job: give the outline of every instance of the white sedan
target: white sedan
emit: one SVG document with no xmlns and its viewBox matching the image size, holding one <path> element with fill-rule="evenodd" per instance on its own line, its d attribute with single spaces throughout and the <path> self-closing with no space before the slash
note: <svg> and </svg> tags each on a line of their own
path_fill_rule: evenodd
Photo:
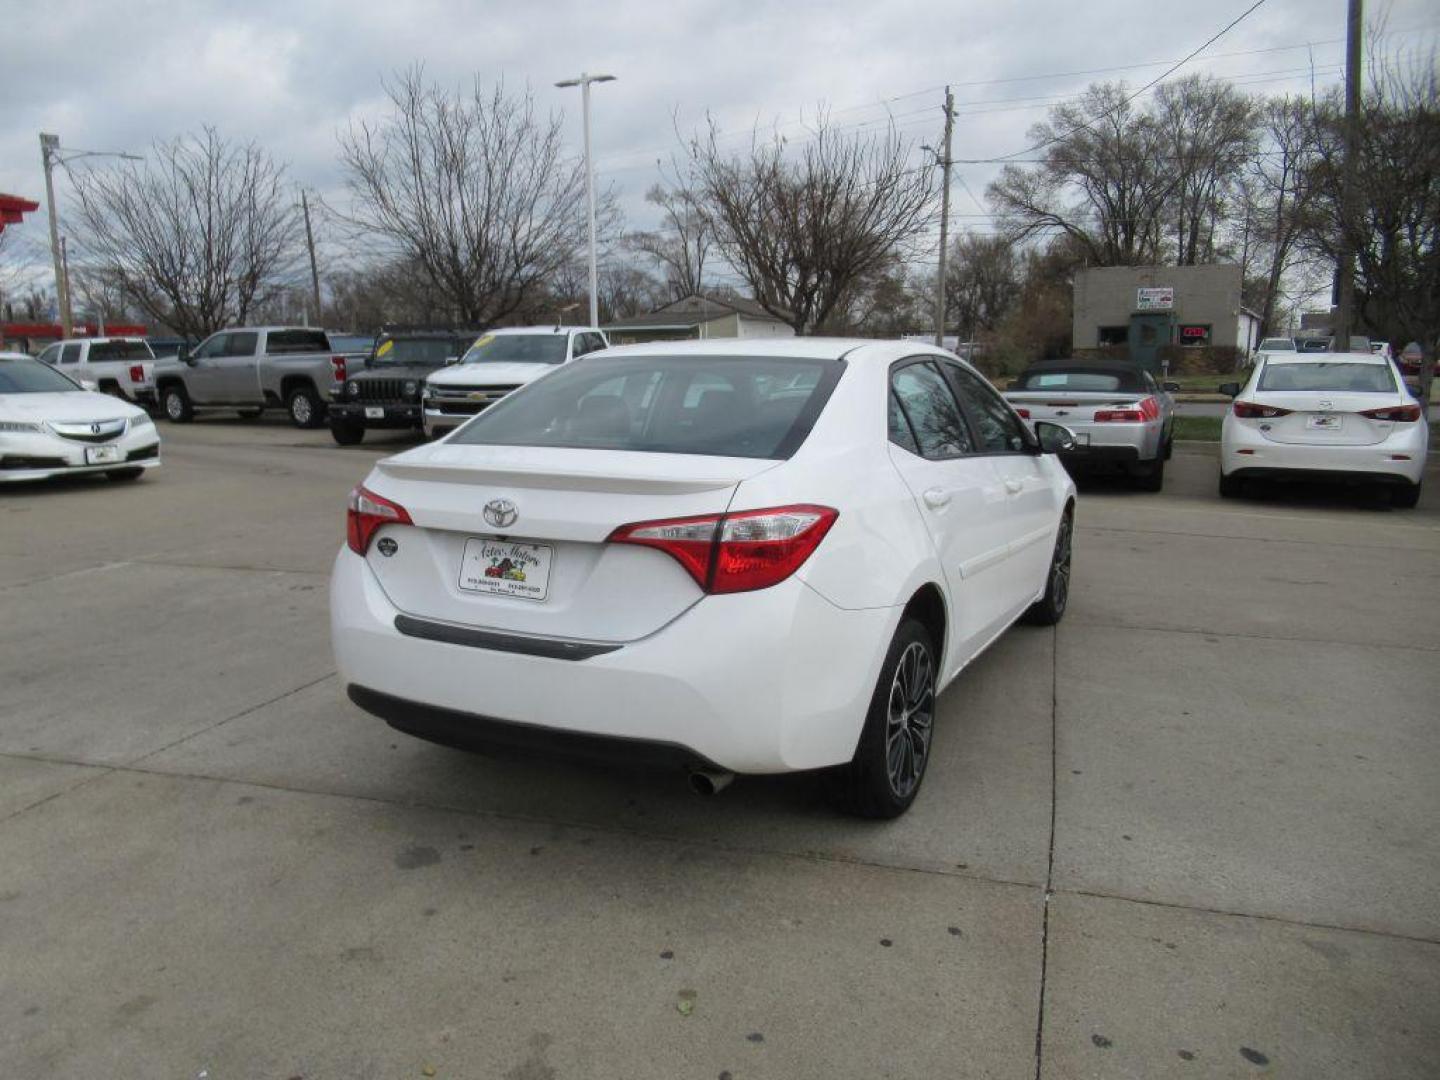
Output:
<svg viewBox="0 0 1440 1080">
<path fill-rule="evenodd" d="M 1268 355 L 1256 368 L 1244 385 L 1230 383 L 1219 388 L 1236 399 L 1222 424 L 1219 494 L 1228 498 L 1239 494 L 1246 480 L 1318 480 L 1386 486 L 1394 505 L 1409 508 L 1418 502 L 1428 449 L 1428 428 L 1419 405 L 1398 378 L 1393 364 L 1382 355 L 1367 353 L 1301 353 Z"/>
<path fill-rule="evenodd" d="M 383 459 L 351 496 L 346 544 L 337 555 L 330 589 L 333 642 L 342 679 L 353 702 L 407 733 L 462 747 L 522 746 L 680 764 L 700 791 L 718 790 L 735 774 L 827 769 L 827 787 L 842 807 L 869 817 L 897 816 L 915 799 L 930 755 L 936 694 L 1018 618 L 1053 624 L 1065 611 L 1069 588 L 1074 487 L 1056 455 L 1067 429 L 1043 422 L 1034 436 L 989 383 L 951 354 L 922 345 L 813 339 L 663 343 L 609 350 L 567 365 L 498 402 L 444 440 Z"/>
<path fill-rule="evenodd" d="M 88 390 L 65 375 L 23 354 L 0 352 L 0 483 L 46 479 L 58 476 L 101 473 L 114 480 L 133 480 L 160 463 L 158 434 L 149 416 L 141 409 L 113 396 Z"/>
</svg>

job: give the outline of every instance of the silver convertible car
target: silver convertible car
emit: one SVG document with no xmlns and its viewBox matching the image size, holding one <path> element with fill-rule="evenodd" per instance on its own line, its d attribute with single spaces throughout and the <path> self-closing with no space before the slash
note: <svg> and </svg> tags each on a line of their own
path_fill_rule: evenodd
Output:
<svg viewBox="0 0 1440 1080">
<path fill-rule="evenodd" d="M 133 480 L 160 463 L 158 434 L 151 418 L 141 409 L 117 397 L 90 391 L 64 374 L 22 353 L 0 353 L 0 483 L 47 479 L 55 476 L 100 473 L 113 480 Z"/>
</svg>

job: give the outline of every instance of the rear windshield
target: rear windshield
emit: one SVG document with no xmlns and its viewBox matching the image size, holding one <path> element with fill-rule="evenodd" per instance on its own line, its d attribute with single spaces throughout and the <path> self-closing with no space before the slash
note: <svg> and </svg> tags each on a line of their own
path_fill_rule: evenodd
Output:
<svg viewBox="0 0 1440 1080">
<path fill-rule="evenodd" d="M 459 355 L 458 342 L 452 338 L 403 338 L 384 340 L 378 345 L 370 366 L 405 365 L 423 365 L 440 366 Z"/>
<path fill-rule="evenodd" d="M 68 378 L 44 364 L 31 359 L 16 359 L 0 358 L 0 394 L 17 393 L 36 393 L 78 391 L 80 387 Z"/>
<path fill-rule="evenodd" d="M 121 341 L 92 342 L 89 352 L 89 363 L 112 361 L 150 360 L 154 358 L 149 346 L 143 341 Z"/>
<path fill-rule="evenodd" d="M 559 364 L 565 362 L 568 345 L 568 335 L 564 333 L 550 334 L 518 334 L 486 335 L 479 338 L 464 355 L 461 362 L 465 364 L 499 362 Z"/>
<path fill-rule="evenodd" d="M 282 330 L 269 332 L 266 341 L 266 351 L 270 354 L 290 354 L 320 352 L 330 352 L 330 347 L 327 335 L 321 330 Z"/>
<path fill-rule="evenodd" d="M 1027 371 L 1020 377 L 1018 390 L 1029 390 L 1084 392 L 1105 392 L 1120 391 L 1137 392 L 1141 390 L 1140 377 L 1136 375 L 1079 369 L 1068 371 Z"/>
<path fill-rule="evenodd" d="M 1395 393 L 1397 388 L 1389 364 L 1337 362 L 1292 363 L 1267 364 L 1261 374 L 1257 387 L 1261 391 Z"/>
<path fill-rule="evenodd" d="M 784 358 L 646 356 L 615 358 L 600 354 L 577 361 L 505 398 L 459 430 L 450 441 L 463 444 L 559 447 L 777 459 L 789 458 L 804 441 L 844 369 L 842 362 Z"/>
</svg>

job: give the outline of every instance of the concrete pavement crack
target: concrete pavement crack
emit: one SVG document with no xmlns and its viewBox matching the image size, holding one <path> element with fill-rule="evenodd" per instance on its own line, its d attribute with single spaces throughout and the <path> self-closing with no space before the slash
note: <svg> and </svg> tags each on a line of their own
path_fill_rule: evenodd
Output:
<svg viewBox="0 0 1440 1080">
<path fill-rule="evenodd" d="M 1112 622 L 1100 620 L 1083 620 L 1078 624 L 1093 628 L 1216 637 L 1228 637 L 1240 639 L 1340 646 L 1348 648 L 1361 648 L 1429 652 L 1440 652 L 1440 646 L 1393 643 L 1382 643 L 1299 636 L 1261 634 L 1240 631 L 1199 628 L 1187 628 Z"/>
<path fill-rule="evenodd" d="M 1048 970 L 1049 919 L 1053 890 L 1057 809 L 1058 734 L 1058 625 L 1052 628 L 1051 746 L 1050 751 L 1050 810 L 1046 876 L 1042 905 L 1042 931 L 1040 983 L 1038 997 L 1035 1042 L 1035 1080 L 1041 1080 L 1043 1065 L 1045 1011 Z"/>
</svg>

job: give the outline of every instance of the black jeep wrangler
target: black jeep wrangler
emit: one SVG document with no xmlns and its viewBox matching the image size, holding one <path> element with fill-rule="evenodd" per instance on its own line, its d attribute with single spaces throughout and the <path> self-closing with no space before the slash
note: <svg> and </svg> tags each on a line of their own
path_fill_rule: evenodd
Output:
<svg viewBox="0 0 1440 1080">
<path fill-rule="evenodd" d="M 328 418 L 333 438 L 340 445 L 360 444 L 367 428 L 422 430 L 421 397 L 427 375 L 458 360 L 480 330 L 391 328 L 379 332 L 361 370 L 349 373 L 328 407 Z"/>
</svg>

